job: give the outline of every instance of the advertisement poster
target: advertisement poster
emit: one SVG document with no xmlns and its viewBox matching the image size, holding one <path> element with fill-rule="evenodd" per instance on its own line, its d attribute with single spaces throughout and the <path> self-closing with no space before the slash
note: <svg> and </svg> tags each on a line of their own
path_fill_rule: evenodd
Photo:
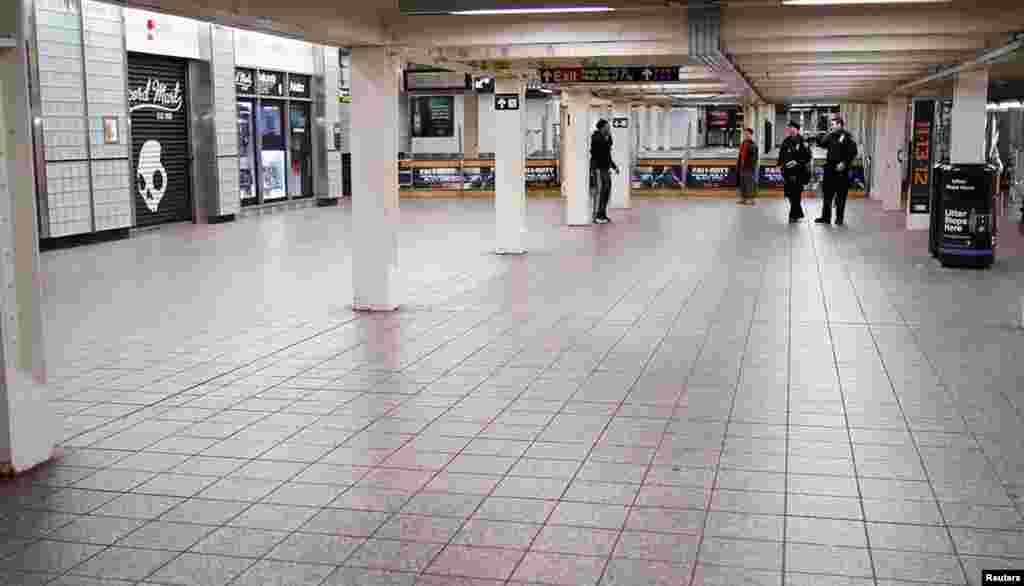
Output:
<svg viewBox="0 0 1024 586">
<path fill-rule="evenodd" d="M 760 168 L 759 186 L 767 188 L 777 188 L 782 189 L 785 185 L 785 181 L 782 172 L 781 167 L 777 166 L 764 166 Z"/>
<path fill-rule="evenodd" d="M 707 115 L 707 127 L 710 129 L 726 129 L 732 127 L 732 113 L 728 110 L 708 110 Z"/>
<path fill-rule="evenodd" d="M 737 171 L 735 166 L 704 166 L 697 164 L 690 166 L 687 175 L 687 186 L 698 188 L 711 188 L 736 187 L 738 183 Z"/>
<path fill-rule="evenodd" d="M 414 188 L 446 189 L 462 190 L 464 179 L 462 172 L 456 168 L 423 168 L 423 169 L 412 169 L 412 183 Z"/>
<path fill-rule="evenodd" d="M 553 167 L 526 167 L 526 187 L 529 189 L 554 189 L 560 187 L 557 168 Z"/>
<path fill-rule="evenodd" d="M 489 167 L 465 167 L 463 170 L 463 187 L 468 190 L 472 189 L 479 190 L 495 190 L 495 177 L 493 168 Z"/>
<path fill-rule="evenodd" d="M 932 171 L 933 129 L 935 113 L 935 102 L 931 100 L 914 101 L 912 138 L 910 196 L 910 213 L 929 213 L 930 202 Z"/>
<path fill-rule="evenodd" d="M 652 166 L 634 167 L 631 179 L 633 189 L 678 189 L 682 187 L 682 182 L 683 174 L 681 165 L 673 166 Z"/>
</svg>

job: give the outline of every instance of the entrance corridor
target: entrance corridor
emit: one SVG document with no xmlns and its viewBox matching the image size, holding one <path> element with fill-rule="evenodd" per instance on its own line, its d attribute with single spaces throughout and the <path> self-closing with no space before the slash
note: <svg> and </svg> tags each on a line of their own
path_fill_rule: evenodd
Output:
<svg viewBox="0 0 1024 586">
<path fill-rule="evenodd" d="M 726 200 L 644 200 L 612 213 L 613 224 L 576 229 L 563 227 L 560 200 L 529 201 L 525 257 L 490 255 L 495 222 L 491 201 L 403 201 L 399 256 L 407 303 L 393 315 L 351 312 L 350 208 L 312 209 L 220 225 L 173 227 L 127 240 L 43 254 L 49 369 L 65 424 L 63 456 L 55 463 L 0 486 L 0 583 L 15 585 L 499 585 L 833 585 L 981 584 L 981 569 L 1024 569 L 1024 332 L 1016 327 L 1024 285 L 1024 239 L 1015 223 L 1004 226 L 997 263 L 990 271 L 946 271 L 928 257 L 926 234 L 905 232 L 902 218 L 883 215 L 877 202 L 850 201 L 846 228 L 785 224 L 784 201 L 766 201 L 748 209 Z M 819 202 L 805 202 L 809 219 L 817 216 Z"/>
</svg>

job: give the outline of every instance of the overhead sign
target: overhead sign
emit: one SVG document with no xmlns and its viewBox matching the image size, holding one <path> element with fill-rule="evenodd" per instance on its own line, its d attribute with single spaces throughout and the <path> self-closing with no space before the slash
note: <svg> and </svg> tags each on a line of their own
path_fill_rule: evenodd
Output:
<svg viewBox="0 0 1024 586">
<path fill-rule="evenodd" d="M 404 72 L 405 90 L 410 91 L 439 90 L 468 90 L 472 88 L 472 77 L 465 74 L 447 71 L 433 71 L 407 70 Z"/>
<path fill-rule="evenodd" d="M 601 67 L 542 69 L 538 72 L 543 83 L 640 83 L 673 82 L 685 81 L 685 70 L 679 66 L 663 67 Z"/>
<path fill-rule="evenodd" d="M 624 129 L 629 128 L 629 118 L 625 117 L 615 117 L 612 121 L 612 127 L 617 128 Z"/>
<path fill-rule="evenodd" d="M 910 213 L 929 213 L 932 178 L 932 132 L 934 123 L 935 107 L 935 100 L 919 100 L 914 102 L 913 124 L 912 135 L 913 144 L 911 161 L 910 202 Z"/>
<path fill-rule="evenodd" d="M 517 94 L 495 94 L 495 98 L 494 102 L 496 111 L 516 111 L 520 109 L 520 96 Z"/>
</svg>

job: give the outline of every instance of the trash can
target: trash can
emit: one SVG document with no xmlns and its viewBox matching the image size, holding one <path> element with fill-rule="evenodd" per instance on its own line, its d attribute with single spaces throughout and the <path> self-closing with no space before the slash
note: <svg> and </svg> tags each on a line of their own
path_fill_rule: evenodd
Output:
<svg viewBox="0 0 1024 586">
<path fill-rule="evenodd" d="M 932 183 L 929 211 L 930 212 L 929 231 L 929 252 L 933 257 L 938 258 L 939 254 L 939 249 L 943 227 L 942 198 L 943 192 L 942 188 L 944 175 L 950 166 L 948 163 L 939 163 L 933 168 Z"/>
<path fill-rule="evenodd" d="M 985 164 L 953 164 L 946 167 L 941 174 L 941 181 L 936 182 L 941 192 L 940 236 L 938 243 L 938 257 L 943 266 L 989 268 L 995 260 L 996 234 L 994 191 L 995 167 Z"/>
</svg>

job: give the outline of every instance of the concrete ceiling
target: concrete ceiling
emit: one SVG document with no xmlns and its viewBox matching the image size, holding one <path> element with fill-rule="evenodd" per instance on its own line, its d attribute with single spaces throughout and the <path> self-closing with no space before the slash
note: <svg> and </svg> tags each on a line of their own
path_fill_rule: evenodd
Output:
<svg viewBox="0 0 1024 586">
<path fill-rule="evenodd" d="M 396 0 L 326 3 L 313 0 L 126 0 L 128 5 L 226 23 L 245 28 L 268 29 L 322 43 L 341 46 L 389 45 L 404 53 L 406 60 L 479 74 L 536 74 L 537 68 L 591 65 L 687 65 L 688 77 L 682 85 L 634 87 L 594 87 L 602 97 L 633 100 L 660 99 L 673 95 L 736 94 L 724 79 L 689 56 L 688 22 L 686 4 L 654 0 L 572 0 L 568 5 L 598 4 L 616 7 L 616 13 L 515 16 L 403 16 Z M 1024 32 L 1024 3 L 1019 0 L 956 0 L 947 4 L 800 7 L 780 6 L 779 1 L 725 0 L 721 10 L 721 48 L 764 100 L 773 103 L 820 100 L 880 101 L 901 84 L 925 76 L 938 67 L 960 64 L 986 49 L 1004 46 L 1012 33 Z M 997 66 L 993 78 L 1024 78 L 1024 60 Z M 940 83 L 914 89 L 918 93 L 946 87 Z M 505 3 L 535 4 L 529 0 L 509 0 Z"/>
</svg>

